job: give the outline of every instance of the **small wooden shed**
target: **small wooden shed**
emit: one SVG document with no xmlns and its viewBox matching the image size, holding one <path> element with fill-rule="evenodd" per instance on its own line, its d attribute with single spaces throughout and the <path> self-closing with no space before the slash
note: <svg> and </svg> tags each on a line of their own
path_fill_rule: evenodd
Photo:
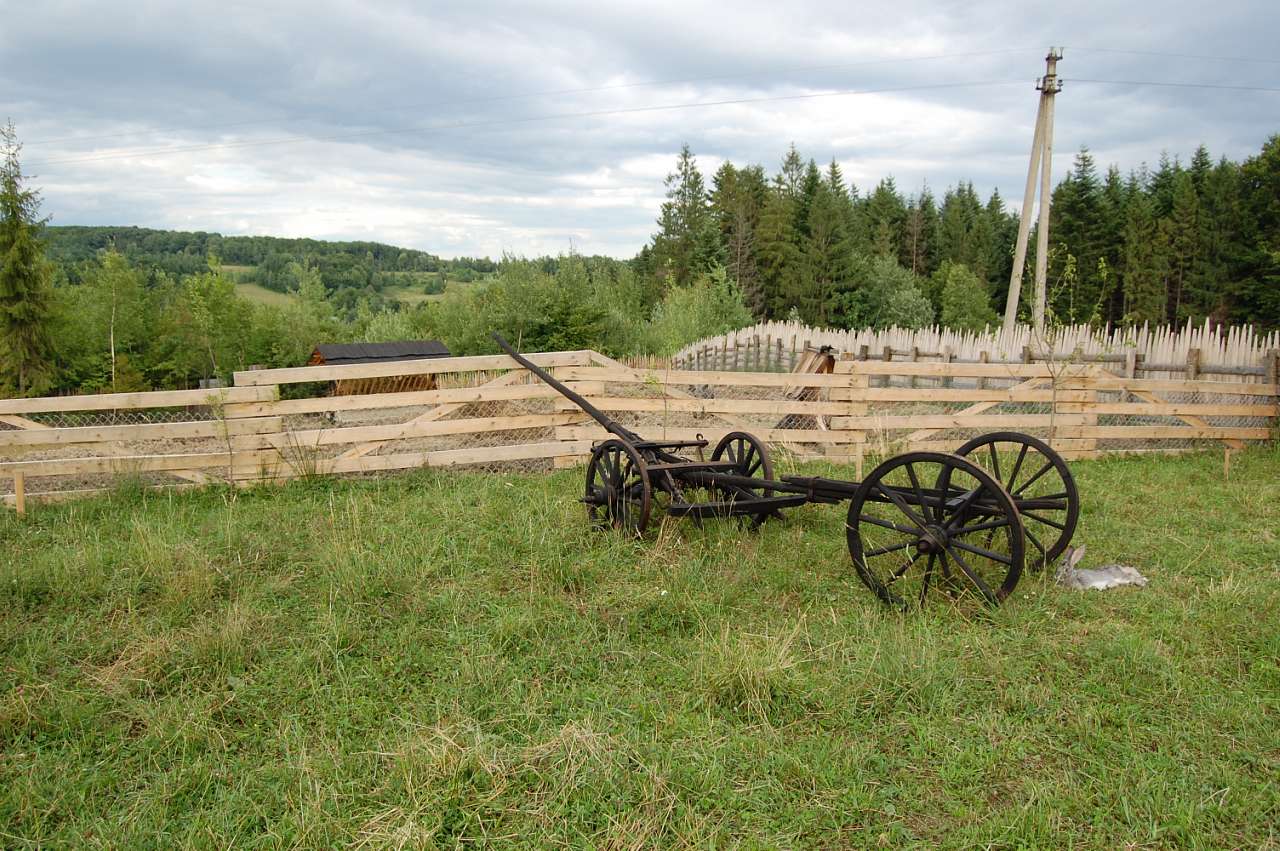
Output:
<svg viewBox="0 0 1280 851">
<path fill-rule="evenodd" d="M 362 364 L 449 357 L 451 353 L 442 342 L 433 340 L 372 343 L 320 344 L 315 347 L 308 361 L 307 366 Z M 422 374 L 339 380 L 334 382 L 333 395 L 359 395 L 436 389 L 435 374 Z"/>
</svg>

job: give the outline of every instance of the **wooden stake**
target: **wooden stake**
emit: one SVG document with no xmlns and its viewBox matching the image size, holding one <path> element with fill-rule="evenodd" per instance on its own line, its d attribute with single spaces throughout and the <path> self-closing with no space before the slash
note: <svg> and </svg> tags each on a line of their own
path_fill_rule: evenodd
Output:
<svg viewBox="0 0 1280 851">
<path fill-rule="evenodd" d="M 14 473 L 15 507 L 18 515 L 24 515 L 26 510 L 25 499 L 25 477 L 23 472 L 19 471 Z"/>
</svg>

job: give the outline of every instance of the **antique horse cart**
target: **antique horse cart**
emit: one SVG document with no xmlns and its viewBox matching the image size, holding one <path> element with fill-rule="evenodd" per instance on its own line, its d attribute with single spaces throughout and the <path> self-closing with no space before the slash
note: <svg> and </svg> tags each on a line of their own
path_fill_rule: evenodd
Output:
<svg viewBox="0 0 1280 851">
<path fill-rule="evenodd" d="M 516 361 L 565 396 L 614 436 L 595 445 L 588 463 L 584 501 L 593 525 L 617 528 L 639 536 L 646 529 L 655 508 L 681 518 L 740 517 L 757 527 L 785 510 L 811 502 L 833 504 L 850 501 L 845 537 L 858 576 L 883 602 L 902 608 L 923 604 L 931 591 L 996 605 L 1010 594 L 1027 564 L 1037 569 L 1061 556 L 1070 542 L 1079 516 L 1078 488 L 1063 458 L 1045 442 L 1016 432 L 993 432 L 969 440 L 954 453 L 911 451 L 883 461 L 861 483 L 801 475 L 774 479 L 769 450 L 756 436 L 739 430 L 725 435 L 704 459 L 710 441 L 649 441 L 605 415 L 579 394 L 515 351 L 496 333 L 493 338 Z M 676 454 L 693 450 L 698 458 Z"/>
</svg>

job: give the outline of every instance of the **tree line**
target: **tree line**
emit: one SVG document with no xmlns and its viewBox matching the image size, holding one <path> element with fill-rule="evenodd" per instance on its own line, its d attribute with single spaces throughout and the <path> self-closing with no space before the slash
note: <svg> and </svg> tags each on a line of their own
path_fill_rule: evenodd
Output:
<svg viewBox="0 0 1280 851">
<path fill-rule="evenodd" d="M 796 318 L 813 325 L 845 328 L 929 324 L 977 328 L 996 319 L 1007 295 L 1018 222 L 996 190 L 983 202 L 971 182 L 962 181 L 937 200 L 927 185 L 906 197 L 888 176 L 865 193 L 845 179 L 835 160 L 822 169 L 791 146 L 774 175 L 757 165 L 722 164 L 707 185 L 687 145 L 666 180 L 667 195 L 654 237 L 636 259 L 637 267 L 667 284 L 679 286 L 705 271 L 722 266 L 741 289 L 752 314 L 759 319 Z M 1050 308 L 1060 321 L 1120 324 L 1179 322 L 1202 319 L 1274 327 L 1280 322 L 1280 135 L 1243 163 L 1213 159 L 1205 147 L 1198 148 L 1187 166 L 1163 154 L 1154 172 L 1144 166 L 1124 176 L 1114 165 L 1101 178 L 1087 147 L 1078 152 L 1072 170 L 1052 191 L 1049 263 Z M 1034 229 L 1026 273 L 1034 267 Z"/>
<path fill-rule="evenodd" d="M 448 260 L 379 243 L 340 243 L 123 228 L 50 228 L 40 216 L 39 196 L 20 171 L 18 140 L 10 124 L 0 134 L 0 395 L 183 388 L 251 366 L 297 366 L 317 343 L 439 338 L 457 355 L 495 352 L 494 329 L 527 350 L 592 348 L 611 355 L 670 355 L 689 343 L 774 317 L 833 327 L 946 326 L 979 329 L 998 320 L 1010 276 L 1017 223 L 997 191 L 983 200 L 969 181 L 947 189 L 939 202 L 927 187 L 906 197 L 888 177 L 865 194 L 846 180 L 835 162 L 823 168 L 789 149 L 778 172 L 724 163 L 707 186 L 688 147 L 679 154 L 652 241 L 632 260 L 577 256 Z M 1187 167 L 1163 157 L 1156 171 L 1140 169 L 1123 178 L 1114 167 L 1102 179 L 1085 149 L 1054 193 L 1049 302 L 1060 321 L 1131 322 L 1209 318 L 1274 327 L 1280 323 L 1280 139 L 1272 137 L 1257 155 L 1239 164 L 1198 151 Z M 480 279 L 412 308 L 377 291 L 396 275 L 458 276 Z M 245 299 L 235 287 L 245 277 L 290 296 L 277 305 Z"/>
</svg>

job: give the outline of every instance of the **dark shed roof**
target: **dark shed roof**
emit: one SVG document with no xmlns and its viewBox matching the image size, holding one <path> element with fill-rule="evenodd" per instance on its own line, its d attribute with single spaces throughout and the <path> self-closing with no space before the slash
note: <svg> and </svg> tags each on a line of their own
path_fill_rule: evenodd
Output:
<svg viewBox="0 0 1280 851">
<path fill-rule="evenodd" d="M 434 340 L 422 340 L 420 341 L 401 341 L 377 343 L 321 344 L 316 346 L 311 359 L 312 363 L 320 362 L 327 365 L 368 363 L 373 362 L 449 357 L 451 353 L 442 342 Z"/>
</svg>

